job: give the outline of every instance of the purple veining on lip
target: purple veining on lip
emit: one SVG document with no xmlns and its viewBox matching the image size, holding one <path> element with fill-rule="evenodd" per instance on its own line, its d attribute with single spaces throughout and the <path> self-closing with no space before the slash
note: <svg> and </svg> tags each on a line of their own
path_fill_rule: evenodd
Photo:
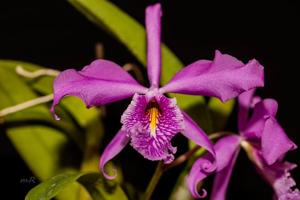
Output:
<svg viewBox="0 0 300 200">
<path fill-rule="evenodd" d="M 135 94 L 131 103 L 123 114 L 121 120 L 122 125 L 122 130 L 126 132 L 131 139 L 131 146 L 139 152 L 146 158 L 150 160 L 163 160 L 167 163 L 170 163 L 174 158 L 173 154 L 176 152 L 176 148 L 171 145 L 171 140 L 175 135 L 175 134 L 180 132 L 184 129 L 183 124 L 183 117 L 181 112 L 176 104 L 176 99 L 170 99 L 162 95 L 153 97 L 152 99 L 147 99 L 146 95 L 141 95 Z M 154 135 L 151 134 L 151 130 L 149 122 L 151 113 L 149 113 L 151 109 L 156 109 L 158 113 L 157 122 L 155 131 Z"/>
</svg>

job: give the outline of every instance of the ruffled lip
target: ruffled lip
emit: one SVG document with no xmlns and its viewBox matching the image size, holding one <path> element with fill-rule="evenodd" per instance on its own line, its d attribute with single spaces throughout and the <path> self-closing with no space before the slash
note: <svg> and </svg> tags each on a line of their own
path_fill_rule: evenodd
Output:
<svg viewBox="0 0 300 200">
<path fill-rule="evenodd" d="M 151 99 L 148 95 L 143 95 L 135 94 L 131 103 L 121 117 L 122 129 L 131 139 L 131 146 L 147 159 L 152 160 L 164 160 L 165 163 L 169 163 L 173 161 L 176 148 L 171 145 L 171 140 L 176 134 L 184 129 L 183 124 L 183 117 L 176 103 L 176 99 L 170 99 L 162 95 L 153 96 Z M 152 115 L 151 109 L 155 109 L 155 116 Z M 151 106 L 155 103 L 155 107 Z"/>
</svg>

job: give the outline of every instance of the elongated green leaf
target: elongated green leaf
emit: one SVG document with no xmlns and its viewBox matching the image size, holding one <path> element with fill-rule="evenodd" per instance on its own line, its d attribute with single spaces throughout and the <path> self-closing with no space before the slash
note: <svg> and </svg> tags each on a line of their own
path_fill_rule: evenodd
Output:
<svg viewBox="0 0 300 200">
<path fill-rule="evenodd" d="M 60 131 L 42 124 L 38 125 L 32 122 L 39 120 L 40 121 L 44 120 L 47 121 L 52 120 L 52 118 L 47 107 L 40 105 L 12 115 L 4 119 L 4 122 L 8 125 L 7 133 L 12 142 L 28 165 L 41 180 L 45 179 L 53 175 L 58 170 L 60 161 L 59 154 L 63 149 L 62 147 L 67 144 L 68 140 L 67 136 Z M 34 99 L 36 96 L 19 78 L 4 68 L 0 67 L 0 96 L 1 100 L 0 105 L 0 109 L 17 104 L 26 100 Z M 27 121 L 23 123 L 22 119 Z"/>
<path fill-rule="evenodd" d="M 68 186 L 72 184 L 77 181 L 77 179 L 81 177 L 84 174 L 79 174 L 75 173 L 77 174 L 63 174 L 55 176 L 33 188 L 26 196 L 25 200 L 45 200 L 50 199 L 54 197 L 61 191 Z"/>
<path fill-rule="evenodd" d="M 101 178 L 99 173 L 64 173 L 51 178 L 48 180 L 40 184 L 31 190 L 26 196 L 25 200 L 48 200 L 54 197 L 61 192 L 66 188 L 73 184 L 78 183 L 85 187 L 85 188 L 95 200 L 99 199 L 104 200 L 111 200 L 115 199 L 122 200 L 126 200 L 127 198 L 125 194 L 119 186 L 115 184 L 109 185 Z"/>
<path fill-rule="evenodd" d="M 70 155 L 77 151 L 70 145 L 70 141 L 65 133 L 60 130 L 53 127 L 49 126 L 54 121 L 47 107 L 43 105 L 40 105 L 8 116 L 3 119 L 7 127 L 7 135 L 17 150 L 28 166 L 33 172 L 38 179 L 44 180 L 59 172 L 72 169 L 75 163 L 69 162 L 71 157 L 76 160 L 74 156 Z M 1 65 L 0 66 L 0 109 L 2 109 L 37 97 L 25 83 L 11 71 Z M 68 198 L 60 198 L 63 199 L 75 199 L 74 190 L 69 189 Z M 69 153 L 68 159 L 64 159 L 61 155 L 68 155 Z M 69 125 L 66 129 L 73 130 Z"/>
<path fill-rule="evenodd" d="M 79 161 L 78 157 L 80 153 L 70 148 L 70 141 L 62 131 L 69 131 L 74 134 L 78 135 L 77 128 L 73 127 L 73 121 L 62 109 L 58 109 L 59 113 L 64 120 L 58 122 L 54 120 L 49 111 L 49 107 L 40 105 L 35 107 L 18 112 L 5 117 L 5 122 L 9 127 L 6 132 L 16 148 L 33 172 L 40 180 L 44 180 L 62 171 L 74 171 L 73 164 L 70 160 Z M 29 63 L 9 60 L 0 60 L 0 67 L 4 68 L 0 72 L 3 77 L 0 81 L 0 109 L 6 107 L 37 97 L 30 87 L 41 94 L 49 94 L 52 90 L 52 84 L 54 77 L 50 77 L 46 76 L 35 79 L 30 79 L 19 76 L 15 73 L 16 66 L 20 65 L 28 71 L 35 71 L 43 67 Z M 98 171 L 98 162 L 99 156 L 94 150 L 99 148 L 99 141 L 103 134 L 99 117 L 99 113 L 96 108 L 88 110 L 82 101 L 76 98 L 67 98 L 62 103 L 64 108 L 68 111 L 81 127 L 89 130 L 95 128 L 93 132 L 94 136 L 89 133 L 81 136 L 89 135 L 87 139 L 81 138 L 77 138 L 81 143 L 81 149 L 84 150 L 84 161 L 81 165 L 85 168 L 93 169 Z M 56 197 L 59 199 L 77 199 L 80 190 L 80 195 L 86 195 L 86 192 L 82 191 L 77 185 L 71 185 Z M 52 124 L 58 127 L 47 127 Z M 94 139 L 92 145 L 90 136 Z M 91 156 L 91 150 L 95 155 Z"/>
<path fill-rule="evenodd" d="M 105 0 L 69 0 L 70 3 L 82 13 L 90 20 L 100 27 L 111 34 L 127 47 L 138 60 L 145 66 L 146 64 L 146 36 L 144 27 L 140 24 L 134 19 L 110 2 Z M 179 70 L 180 70 L 183 65 L 181 62 L 170 49 L 166 47 L 166 45 L 162 44 L 162 70 L 161 83 L 164 84 Z M 177 99 L 180 106 L 185 109 L 194 104 L 203 103 L 203 99 L 201 97 L 197 97 L 184 95 L 174 95 Z"/>
<path fill-rule="evenodd" d="M 2 92 L 1 96 L 0 109 L 16 105 L 23 102 L 27 101 L 32 100 L 38 97 L 35 92 L 31 90 L 31 86 L 29 82 L 28 82 L 20 76 L 16 74 L 15 70 L 16 66 L 20 65 L 25 66 L 29 69 L 40 69 L 41 67 L 33 64 L 22 62 L 6 60 L 0 60 L 0 66 L 2 69 L 1 76 L 0 85 Z M 5 116 L 5 122 L 12 124 L 27 121 L 34 123 L 45 123 L 48 125 L 53 126 L 67 133 L 79 146 L 82 149 L 84 145 L 83 142 L 83 135 L 79 134 L 78 128 L 73 122 L 69 115 L 63 110 L 59 109 L 60 113 L 65 120 L 59 122 L 53 119 L 53 117 L 49 111 L 49 107 L 39 105 L 31 108 L 27 109 Z M 79 110 L 74 107 L 73 110 Z"/>
<path fill-rule="evenodd" d="M 96 117 L 99 115 L 99 114 L 96 108 L 86 109 L 86 107 L 82 102 L 82 101 L 77 98 L 73 97 L 75 98 L 65 98 L 60 105 L 66 109 L 75 119 L 78 123 L 80 126 L 84 127 L 91 121 Z M 29 79 L 18 76 L 23 79 L 22 80 L 26 81 L 27 85 L 32 88 L 36 91 L 44 95 L 46 95 L 52 93 L 52 87 L 53 81 L 55 77 L 48 76 L 44 76 L 36 79 Z M 44 67 L 34 64 L 26 62 L 21 61 L 9 60 L 0 60 L 0 66 L 5 68 L 13 73 L 15 73 L 16 67 L 18 66 L 22 66 L 25 70 L 29 71 L 33 71 L 41 69 L 45 68 Z M 58 124 L 63 124 L 65 121 L 65 117 L 63 121 L 62 119 Z M 52 121 L 52 116 L 51 119 Z"/>
</svg>

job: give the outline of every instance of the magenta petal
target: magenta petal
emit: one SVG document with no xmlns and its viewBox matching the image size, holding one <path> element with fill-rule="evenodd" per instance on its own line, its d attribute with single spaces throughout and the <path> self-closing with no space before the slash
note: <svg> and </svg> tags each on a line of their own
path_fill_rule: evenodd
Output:
<svg viewBox="0 0 300 200">
<path fill-rule="evenodd" d="M 194 198 L 202 198 L 206 197 L 206 193 L 207 194 L 205 189 L 202 189 L 202 194 L 199 194 L 198 189 L 198 184 L 213 172 L 207 172 L 203 170 L 202 169 L 201 165 L 202 167 L 203 163 L 210 163 L 214 161 L 214 158 L 210 155 L 212 154 L 206 154 L 200 158 L 197 160 L 196 160 L 191 169 L 188 176 L 186 181 L 187 183 L 187 185 L 191 193 Z"/>
<path fill-rule="evenodd" d="M 54 84 L 54 98 L 51 110 L 54 114 L 54 108 L 64 96 L 76 96 L 82 99 L 86 103 L 87 107 L 97 106 L 127 98 L 131 96 L 135 93 L 144 93 L 148 90 L 146 88 L 138 84 L 130 75 L 119 66 L 112 62 L 104 60 L 97 60 L 90 64 L 92 65 L 87 66 L 82 70 L 77 72 L 77 71 L 73 69 L 65 70 L 55 79 Z"/>
<path fill-rule="evenodd" d="M 272 185 L 278 199 L 279 200 L 300 200 L 300 193 L 299 189 L 295 188 L 296 184 L 295 180 L 293 178 L 290 173 L 290 171 L 297 167 L 297 165 L 292 163 L 286 162 L 279 162 L 269 167 L 267 167 L 263 170 L 263 174 L 266 176 L 270 183 Z"/>
<path fill-rule="evenodd" d="M 213 62 L 200 60 L 186 67 L 177 73 L 168 84 L 161 88 L 160 91 L 164 93 L 167 92 L 179 93 L 196 95 L 213 96 L 225 101 L 235 97 L 243 92 L 254 88 L 264 86 L 264 78 L 263 67 L 254 59 L 248 62 L 246 65 L 231 56 L 226 54 L 222 54 L 217 50 Z"/>
<path fill-rule="evenodd" d="M 264 129 L 262 135 L 261 143 L 262 149 L 262 154 L 266 162 L 270 165 L 274 163 L 286 153 L 291 150 L 296 149 L 297 147 L 287 136 L 283 129 L 282 128 L 278 123 L 275 118 L 271 117 L 266 120 Z"/>
<path fill-rule="evenodd" d="M 148 76 L 151 86 L 158 87 L 159 85 L 160 76 L 161 64 L 161 49 L 160 45 L 161 23 L 161 17 L 162 13 L 160 4 L 156 4 L 152 6 L 148 6 L 146 10 L 146 21 L 147 43 L 147 70 Z"/>
<path fill-rule="evenodd" d="M 189 117 L 186 113 L 182 111 L 184 122 L 184 129 L 182 133 L 183 135 L 205 149 L 213 155 L 214 158 L 215 156 L 215 151 L 214 151 L 212 142 L 210 140 L 203 130 L 193 121 L 191 117 Z"/>
<path fill-rule="evenodd" d="M 290 171 L 297 167 L 297 165 L 295 164 L 280 160 L 271 165 L 268 165 L 265 161 L 265 159 L 261 156 L 261 152 L 258 150 L 254 149 L 252 152 L 252 156 L 254 160 L 252 158 L 252 160 L 256 166 L 258 171 L 261 175 L 272 187 L 275 193 L 274 197 L 276 197 L 272 199 L 285 200 L 300 200 L 300 192 L 298 188 L 296 188 L 296 183 L 292 176 L 291 177 Z"/>
<path fill-rule="evenodd" d="M 99 164 L 99 168 L 100 168 L 102 172 L 105 177 L 106 178 L 110 180 L 115 178 L 116 176 L 116 171 L 115 169 L 114 176 L 111 176 L 106 173 L 104 168 L 106 163 L 116 156 L 128 143 L 130 139 L 131 138 L 127 137 L 125 132 L 121 130 L 120 130 L 108 145 L 101 156 Z"/>
<path fill-rule="evenodd" d="M 244 129 L 248 120 L 249 109 L 251 108 L 252 99 L 255 92 L 255 89 L 253 89 L 246 92 L 245 92 L 238 96 L 238 102 L 239 106 L 238 115 L 238 128 L 240 131 Z"/>
<path fill-rule="evenodd" d="M 216 171 L 222 173 L 226 172 L 227 177 L 223 177 L 227 179 L 218 180 L 216 184 L 223 187 L 221 191 L 225 192 L 228 183 L 234 160 L 239 150 L 240 137 L 236 135 L 232 135 L 223 138 L 218 141 L 214 146 L 216 154 L 216 162 L 217 166 Z M 192 167 L 192 168 L 187 178 L 187 183 L 190 190 L 192 194 L 195 198 L 203 198 L 204 196 L 199 194 L 197 187 L 198 183 L 203 180 L 209 175 L 214 172 L 209 172 L 205 171 L 202 167 L 204 164 L 212 162 L 214 159 L 212 154 L 206 154 L 197 160 L 196 160 Z M 216 193 L 212 195 L 222 195 Z"/>
<path fill-rule="evenodd" d="M 85 76 L 87 76 L 93 78 L 106 80 L 113 81 L 111 80 L 118 81 L 119 81 L 127 83 L 138 84 L 136 80 L 127 72 L 120 66 L 113 62 L 108 60 L 99 59 L 94 61 L 89 65 L 85 66 L 79 73 Z"/>
<path fill-rule="evenodd" d="M 266 99 L 258 103 L 256 103 L 251 117 L 246 126 L 245 126 L 243 130 L 240 130 L 242 135 L 246 137 L 248 139 L 260 139 L 264 128 L 265 126 L 266 119 L 271 116 L 271 117 L 275 117 L 277 112 L 278 106 L 277 102 L 275 100 L 271 99 Z"/>
<path fill-rule="evenodd" d="M 224 168 L 216 174 L 214 181 L 211 197 L 210 199 L 213 200 L 225 200 L 226 198 L 226 194 L 228 186 L 229 181 L 239 152 L 239 148 L 235 147 L 238 149 L 231 155 L 230 154 L 229 157 L 231 156 L 228 163 L 227 162 L 223 163 L 226 167 Z M 217 163 L 218 161 L 219 155 L 217 151 Z M 230 151 L 233 149 L 229 149 L 226 151 Z M 229 154 L 233 153 L 231 152 L 229 152 Z M 218 169 L 219 171 L 219 166 Z"/>
</svg>

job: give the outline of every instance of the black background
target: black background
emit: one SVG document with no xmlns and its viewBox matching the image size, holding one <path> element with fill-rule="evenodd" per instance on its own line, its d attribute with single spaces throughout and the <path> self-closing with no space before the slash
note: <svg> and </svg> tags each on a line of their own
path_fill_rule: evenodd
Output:
<svg viewBox="0 0 300 200">
<path fill-rule="evenodd" d="M 234 56 L 245 62 L 250 59 L 255 58 L 265 67 L 265 88 L 258 91 L 261 96 L 275 98 L 279 103 L 278 119 L 291 139 L 300 144 L 298 87 L 299 49 L 299 8 L 293 1 L 281 1 L 263 4 L 259 1 L 246 1 L 221 3 L 216 1 L 169 1 L 162 3 L 163 12 L 162 27 L 162 39 L 184 63 L 188 64 L 198 59 L 212 59 L 215 48 Z M 90 22 L 65 1 L 61 0 L 41 1 L 21 1 L 14 0 L 0 2 L 0 58 L 28 61 L 49 67 L 56 67 L 60 69 L 75 68 L 79 69 L 93 60 L 94 56 L 94 46 L 96 42 L 102 42 L 105 47 L 105 58 L 116 62 L 122 65 L 128 62 L 138 63 L 136 59 L 119 43 Z M 1 196 L 9 196 L 9 199 L 22 199 L 28 190 L 35 185 L 25 184 L 20 184 L 20 179 L 31 176 L 31 173 L 7 139 L 1 130 L 0 141 L 1 169 L 0 174 Z M 243 153 L 239 157 L 229 188 L 228 199 L 271 199 L 272 192 L 268 185 L 264 183 Z M 144 10 L 146 6 L 156 1 L 131 0 L 123 1 L 112 1 L 140 22 L 144 23 Z M 154 199 L 166 199 L 170 185 L 168 173 L 159 184 L 159 188 L 154 195 Z M 299 150 L 288 154 L 288 159 L 299 164 Z M 135 168 L 140 165 L 149 165 L 151 169 L 145 179 L 150 178 L 153 168 L 153 164 L 140 159 Z M 297 168 L 293 173 L 299 181 L 300 174 Z M 231 118 L 232 124 L 228 127 L 235 127 L 235 120 Z"/>
</svg>

